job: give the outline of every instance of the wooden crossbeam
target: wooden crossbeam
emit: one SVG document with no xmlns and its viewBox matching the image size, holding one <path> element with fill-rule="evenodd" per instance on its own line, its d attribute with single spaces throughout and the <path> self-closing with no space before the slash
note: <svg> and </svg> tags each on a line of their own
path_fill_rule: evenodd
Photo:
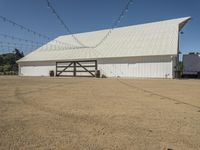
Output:
<svg viewBox="0 0 200 150">
<path fill-rule="evenodd" d="M 56 62 L 56 76 L 60 76 L 73 77 L 71 76 L 76 77 L 95 77 L 95 72 L 97 69 L 97 60 L 84 60 L 80 61 L 66 61 Z M 80 72 L 88 73 L 91 75 L 81 75 L 77 73 Z M 66 73 L 74 73 L 72 74 L 61 74 L 65 72 Z M 79 69 L 84 68 L 81 70 Z M 67 69 L 70 68 L 72 69 Z M 63 70 L 60 70 L 61 69 Z"/>
<path fill-rule="evenodd" d="M 61 71 L 60 70 L 58 74 L 55 75 L 58 76 L 70 66 L 74 63 L 72 62 L 67 66 Z M 57 70 L 57 72 L 58 72 L 58 71 Z"/>
<path fill-rule="evenodd" d="M 88 72 L 94 77 L 96 76 L 90 71 L 78 62 L 76 62 L 76 63 Z"/>
</svg>

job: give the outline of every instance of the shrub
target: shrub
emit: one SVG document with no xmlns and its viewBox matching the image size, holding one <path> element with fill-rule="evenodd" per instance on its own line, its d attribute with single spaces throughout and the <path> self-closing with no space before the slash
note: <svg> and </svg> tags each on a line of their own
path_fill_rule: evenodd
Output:
<svg viewBox="0 0 200 150">
<path fill-rule="evenodd" d="M 12 67 L 12 65 L 8 64 L 7 64 L 3 66 L 3 71 L 6 72 L 11 71 Z"/>
<path fill-rule="evenodd" d="M 3 66 L 0 66 L 0 72 L 3 72 Z"/>
</svg>

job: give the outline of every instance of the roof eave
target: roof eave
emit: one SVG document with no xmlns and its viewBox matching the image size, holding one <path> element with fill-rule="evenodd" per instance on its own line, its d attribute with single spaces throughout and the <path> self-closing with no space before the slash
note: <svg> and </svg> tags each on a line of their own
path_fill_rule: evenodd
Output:
<svg viewBox="0 0 200 150">
<path fill-rule="evenodd" d="M 181 31 L 184 26 L 193 18 L 190 17 L 185 18 L 182 22 L 179 23 L 179 31 Z"/>
</svg>

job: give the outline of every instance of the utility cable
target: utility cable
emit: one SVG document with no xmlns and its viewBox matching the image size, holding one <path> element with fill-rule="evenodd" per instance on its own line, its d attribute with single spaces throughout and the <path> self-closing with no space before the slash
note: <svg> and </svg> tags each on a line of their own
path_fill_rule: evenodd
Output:
<svg viewBox="0 0 200 150">
<path fill-rule="evenodd" d="M 53 6 L 50 2 L 50 0 L 46 0 L 47 4 L 47 7 L 50 8 L 51 11 L 53 15 L 57 16 L 56 17 L 59 21 L 64 27 L 67 31 L 70 35 L 71 33 L 72 38 L 78 43 L 82 46 L 86 48 L 97 48 L 99 46 L 107 39 L 114 29 L 115 28 L 116 28 L 121 21 L 125 14 L 126 13 L 128 12 L 129 8 L 129 7 L 133 2 L 133 0 L 128 0 L 127 4 L 125 6 L 122 10 L 119 16 L 115 21 L 112 26 L 102 39 L 96 44 L 92 46 L 88 46 L 79 40 L 73 33 L 69 27 L 63 20 L 59 15 Z"/>
</svg>

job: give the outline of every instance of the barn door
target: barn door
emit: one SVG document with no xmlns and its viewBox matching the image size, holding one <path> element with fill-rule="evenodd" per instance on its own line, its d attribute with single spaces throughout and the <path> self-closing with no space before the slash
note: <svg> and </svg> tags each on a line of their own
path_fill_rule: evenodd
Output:
<svg viewBox="0 0 200 150">
<path fill-rule="evenodd" d="M 85 61 L 68 61 L 56 62 L 56 76 L 67 77 L 95 77 L 95 72 L 97 69 L 97 61 L 95 60 L 89 60 Z"/>
</svg>

